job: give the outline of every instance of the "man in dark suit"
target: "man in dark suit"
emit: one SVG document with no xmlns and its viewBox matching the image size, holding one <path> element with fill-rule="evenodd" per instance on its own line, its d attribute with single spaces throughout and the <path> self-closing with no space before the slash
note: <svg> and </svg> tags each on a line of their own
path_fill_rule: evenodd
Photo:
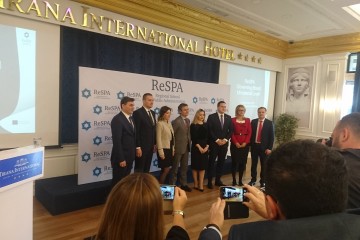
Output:
<svg viewBox="0 0 360 240">
<path fill-rule="evenodd" d="M 134 110 L 134 99 L 126 96 L 121 99 L 120 105 L 121 107 L 121 112 L 114 117 L 111 122 L 112 139 L 113 143 L 112 151 L 111 156 L 111 163 L 113 170 L 112 186 L 115 186 L 121 179 L 130 174 L 131 170 L 133 166 L 133 162 L 135 158 L 135 152 L 136 146 L 135 142 L 136 136 L 135 137 L 136 130 L 131 116 Z"/>
<path fill-rule="evenodd" d="M 225 114 L 226 110 L 226 103 L 223 101 L 219 101 L 217 105 L 217 113 L 210 114 L 207 120 L 207 123 L 209 135 L 209 147 L 210 151 L 209 155 L 208 178 L 208 188 L 211 189 L 213 188 L 212 181 L 214 171 L 214 167 L 216 158 L 217 158 L 216 170 L 215 185 L 218 186 L 224 186 L 221 180 L 222 173 L 225 160 L 228 148 L 228 143 L 233 131 L 233 127 L 230 115 Z"/>
<path fill-rule="evenodd" d="M 251 121 L 252 132 L 251 141 L 251 158 L 252 162 L 251 167 L 251 180 L 248 184 L 252 186 L 255 185 L 257 177 L 257 171 L 258 159 L 260 158 L 261 165 L 260 176 L 260 186 L 265 188 L 265 184 L 263 172 L 263 167 L 265 163 L 267 156 L 270 154 L 273 147 L 274 139 L 274 130 L 272 121 L 265 118 L 267 111 L 265 107 L 258 107 L 258 118 Z"/>
<path fill-rule="evenodd" d="M 244 239 L 295 240 L 329 239 L 333 240 L 342 239 L 360 239 L 360 216 L 356 215 L 356 211 L 344 212 L 347 201 L 347 195 L 348 173 L 345 159 L 335 150 L 310 140 L 297 140 L 280 146 L 272 152 L 265 164 L 266 191 L 262 192 L 258 188 L 245 185 L 247 191 L 245 195 L 250 201 L 242 203 L 264 218 L 271 221 L 262 221 L 233 225 L 229 231 L 228 240 Z M 210 239 L 215 240 L 221 240 L 221 232 L 215 230 L 221 230 L 224 220 L 223 212 L 225 207 L 225 202 L 219 199 L 212 207 L 210 211 L 210 224 L 201 233 L 199 239 L 204 240 Z"/>
<path fill-rule="evenodd" d="M 143 102 L 143 106 L 135 111 L 134 110 L 133 116 L 137 131 L 136 132 L 136 147 L 135 170 L 137 172 L 142 172 L 149 173 L 153 155 L 153 154 L 156 149 L 155 145 L 156 138 L 155 134 L 156 130 L 156 123 L 155 112 L 151 108 L 153 107 L 154 99 L 151 93 L 145 93 L 142 98 Z"/>
<path fill-rule="evenodd" d="M 189 108 L 187 104 L 181 103 L 178 107 L 178 111 L 180 115 L 174 120 L 172 122 L 174 132 L 175 144 L 175 154 L 170 176 L 170 184 L 175 185 L 177 180 L 178 167 L 180 162 L 180 184 L 182 189 L 188 192 L 192 191 L 190 187 L 188 187 L 187 182 L 187 175 L 188 159 L 189 155 L 191 138 L 190 137 L 190 120 L 187 118 L 189 113 Z"/>
</svg>

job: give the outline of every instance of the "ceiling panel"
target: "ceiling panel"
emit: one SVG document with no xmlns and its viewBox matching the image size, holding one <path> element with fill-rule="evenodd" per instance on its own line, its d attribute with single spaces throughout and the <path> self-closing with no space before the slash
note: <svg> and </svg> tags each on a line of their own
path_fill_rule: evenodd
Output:
<svg viewBox="0 0 360 240">
<path fill-rule="evenodd" d="M 175 2 L 189 6 L 194 9 L 214 15 L 219 18 L 233 23 L 251 28 L 274 36 L 283 40 L 290 41 L 290 40 L 297 41 L 350 33 L 360 32 L 360 22 L 344 11 L 341 7 L 359 3 L 359 0 L 175 0 Z"/>
</svg>

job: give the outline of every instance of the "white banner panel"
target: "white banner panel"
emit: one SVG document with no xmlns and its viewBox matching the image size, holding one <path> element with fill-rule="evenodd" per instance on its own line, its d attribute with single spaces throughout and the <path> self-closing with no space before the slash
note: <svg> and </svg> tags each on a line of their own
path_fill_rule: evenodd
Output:
<svg viewBox="0 0 360 240">
<path fill-rule="evenodd" d="M 112 118 L 120 111 L 120 101 L 122 97 L 127 96 L 135 98 L 135 103 L 136 109 L 142 107 L 142 95 L 145 93 L 151 93 L 155 99 L 153 111 L 158 114 L 161 107 L 165 105 L 173 109 L 171 120 L 177 117 L 177 108 L 180 103 L 187 103 L 190 109 L 190 113 L 189 117 L 191 122 L 196 111 L 200 108 L 206 111 L 206 115 L 216 112 L 216 105 L 218 101 L 223 100 L 228 103 L 230 94 L 230 86 L 215 84 L 190 81 L 114 71 L 80 67 L 79 72 L 79 123 L 78 184 L 82 184 L 100 181 L 107 180 L 112 178 L 112 170 L 110 160 L 112 146 L 111 123 Z M 160 170 L 157 166 L 157 156 L 154 154 L 150 172 Z"/>
</svg>

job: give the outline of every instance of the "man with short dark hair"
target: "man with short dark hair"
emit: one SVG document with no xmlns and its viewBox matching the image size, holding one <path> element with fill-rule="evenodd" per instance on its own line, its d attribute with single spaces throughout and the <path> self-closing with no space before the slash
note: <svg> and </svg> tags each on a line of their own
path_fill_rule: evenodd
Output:
<svg viewBox="0 0 360 240">
<path fill-rule="evenodd" d="M 264 193 L 255 187 L 245 185 L 247 192 L 245 196 L 250 201 L 242 203 L 264 218 L 271 220 L 283 220 L 281 221 L 263 221 L 247 223 L 232 226 L 228 236 L 228 240 L 247 239 L 272 239 L 281 240 L 290 239 L 294 240 L 315 239 L 360 239 L 360 216 L 344 212 L 347 200 L 347 185 L 348 175 L 345 160 L 337 151 L 309 140 L 298 140 L 281 145 L 272 152 L 265 164 L 266 191 Z M 223 223 L 224 218 L 223 214 L 225 203 L 219 199 L 212 207 L 210 211 L 210 225 L 220 229 Z M 209 227 L 201 232 L 199 239 L 204 240 L 209 239 L 216 240 L 221 239 L 221 233 Z"/>
<path fill-rule="evenodd" d="M 112 186 L 115 186 L 121 179 L 130 174 L 131 170 L 133 166 L 133 162 L 135 158 L 135 138 L 136 140 L 135 134 L 136 132 L 134 123 L 132 118 L 132 114 L 134 110 L 134 99 L 126 96 L 121 99 L 120 106 L 122 111 L 114 116 L 111 122 L 111 128 L 113 145 L 112 149 L 111 158 L 111 163 L 113 170 Z"/>
<path fill-rule="evenodd" d="M 153 156 L 153 155 L 156 150 L 156 134 L 156 123 L 155 112 L 151 108 L 153 107 L 154 99 L 151 93 L 145 93 L 142 98 L 143 106 L 135 111 L 134 111 L 133 115 L 135 124 L 137 128 L 136 135 L 136 146 L 135 171 L 149 173 Z"/>
<path fill-rule="evenodd" d="M 332 136 L 332 146 L 336 148 L 340 149 L 340 152 L 344 157 L 349 170 L 349 184 L 348 189 L 349 193 L 348 200 L 348 208 L 360 208 L 360 113 L 352 113 L 345 116 L 338 122 L 333 131 Z"/>
<path fill-rule="evenodd" d="M 272 121 L 265 118 L 267 110 L 265 107 L 258 107 L 258 118 L 251 121 L 252 132 L 251 139 L 251 180 L 248 185 L 254 186 L 256 182 L 257 177 L 257 173 L 258 159 L 260 158 L 261 167 L 260 172 L 260 187 L 265 187 L 264 174 L 263 175 L 264 170 L 264 166 L 267 156 L 270 154 L 273 147 L 274 139 L 274 134 L 273 125 Z"/>
<path fill-rule="evenodd" d="M 189 108 L 186 103 L 182 103 L 178 106 L 178 110 L 179 116 L 171 122 L 174 130 L 175 145 L 175 154 L 174 159 L 171 170 L 170 178 L 169 182 L 173 185 L 176 185 L 179 163 L 180 165 L 180 184 L 182 189 L 188 192 L 192 191 L 190 187 L 187 184 L 187 175 L 188 159 L 189 155 L 191 138 L 190 137 L 190 121 L 188 118 L 189 112 Z"/>
<path fill-rule="evenodd" d="M 210 151 L 209 155 L 208 175 L 208 188 L 211 189 L 213 188 L 212 179 L 214 175 L 214 168 L 216 157 L 217 159 L 215 180 L 215 186 L 225 186 L 221 180 L 222 173 L 224 164 L 228 149 L 229 140 L 231 137 L 233 130 L 233 126 L 230 115 L 225 114 L 226 110 L 226 103 L 223 101 L 219 101 L 217 105 L 217 112 L 209 115 L 207 121 L 208 130 L 209 136 L 209 147 Z"/>
</svg>

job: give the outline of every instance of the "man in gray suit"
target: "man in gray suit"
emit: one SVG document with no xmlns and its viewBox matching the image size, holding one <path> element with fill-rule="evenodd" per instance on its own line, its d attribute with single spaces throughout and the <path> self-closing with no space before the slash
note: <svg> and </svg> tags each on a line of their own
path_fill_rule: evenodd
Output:
<svg viewBox="0 0 360 240">
<path fill-rule="evenodd" d="M 191 192 L 191 188 L 187 187 L 187 173 L 188 159 L 190 148 L 190 120 L 187 118 L 189 113 L 189 108 L 187 104 L 181 103 L 178 107 L 178 111 L 180 115 L 174 120 L 172 121 L 172 125 L 174 130 L 175 146 L 175 155 L 171 172 L 170 179 L 170 184 L 176 185 L 178 167 L 180 162 L 180 180 L 181 188 L 186 191 Z"/>
</svg>

